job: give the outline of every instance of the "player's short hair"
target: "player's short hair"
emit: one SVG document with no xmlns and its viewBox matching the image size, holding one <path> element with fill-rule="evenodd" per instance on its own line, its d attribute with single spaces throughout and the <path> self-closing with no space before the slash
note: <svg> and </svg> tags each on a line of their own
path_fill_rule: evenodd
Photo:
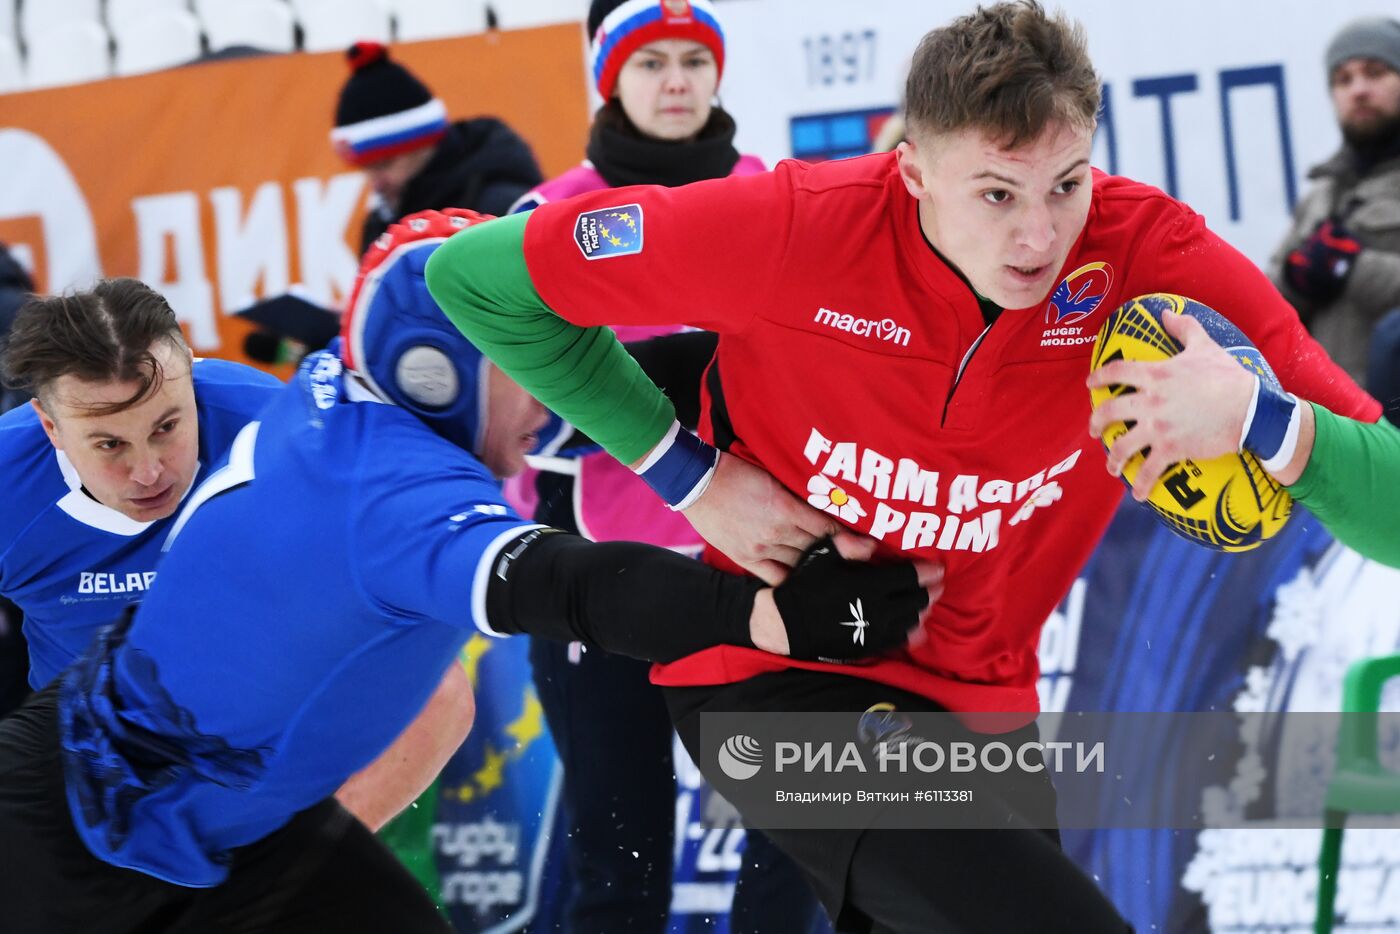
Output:
<svg viewBox="0 0 1400 934">
<path fill-rule="evenodd" d="M 906 84 L 905 113 L 910 133 L 938 134 L 978 129 L 1010 149 L 1037 139 L 1048 124 L 1059 121 L 1086 128 L 1094 125 L 1101 98 L 1101 82 L 1089 57 L 1083 27 L 1059 13 L 1052 16 L 1035 0 L 1016 0 L 981 8 L 925 35 L 915 52 Z"/>
<path fill-rule="evenodd" d="M 91 408 L 91 415 L 108 415 L 131 408 L 158 391 L 165 377 L 161 363 L 151 349 L 161 340 L 188 354 L 189 350 L 173 311 L 163 296 L 135 278 L 115 278 L 100 281 L 89 290 L 54 296 L 34 296 L 16 313 L 8 343 L 0 357 L 0 370 L 9 386 L 35 394 L 43 403 L 54 382 L 67 374 L 89 382 L 135 382 L 140 388 L 128 399 Z"/>
</svg>

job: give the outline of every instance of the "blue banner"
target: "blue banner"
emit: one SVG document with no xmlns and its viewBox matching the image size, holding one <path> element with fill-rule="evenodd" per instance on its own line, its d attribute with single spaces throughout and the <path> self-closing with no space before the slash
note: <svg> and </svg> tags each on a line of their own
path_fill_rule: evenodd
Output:
<svg viewBox="0 0 1400 934">
<path fill-rule="evenodd" d="M 1302 508 L 1277 538 L 1242 556 L 1207 551 L 1173 535 L 1140 506 L 1127 500 L 1101 544 L 1043 634 L 1041 695 L 1046 709 L 1108 711 L 1271 711 L 1340 709 L 1342 677 L 1355 659 L 1400 651 L 1400 573 L 1365 560 L 1341 546 Z M 1170 831 L 1123 830 L 1064 831 L 1065 849 L 1103 888 L 1138 931 L 1219 932 L 1312 931 L 1320 832 L 1262 827 L 1256 830 Z M 1197 808 L 1224 808 L 1248 820 L 1251 805 L 1267 800 L 1291 814 L 1320 816 L 1326 777 L 1322 770 L 1282 786 L 1252 766 L 1254 749 L 1308 739 L 1280 735 L 1242 738 L 1237 753 L 1207 764 L 1176 759 L 1170 744 L 1140 751 L 1140 768 Z M 1339 932 L 1400 923 L 1400 831 L 1354 831 L 1348 834 L 1338 900 Z M 1114 737 L 1115 748 L 1131 747 L 1133 736 Z"/>
<path fill-rule="evenodd" d="M 458 931 L 491 934 L 557 929 L 559 901 L 565 889 L 554 877 L 563 860 L 549 858 L 559 794 L 558 762 L 530 676 L 527 639 L 492 639 L 475 634 L 464 649 L 464 660 L 475 688 L 477 715 L 469 737 L 444 770 L 440 780 L 437 820 L 431 832 L 441 879 L 441 899 Z"/>
</svg>

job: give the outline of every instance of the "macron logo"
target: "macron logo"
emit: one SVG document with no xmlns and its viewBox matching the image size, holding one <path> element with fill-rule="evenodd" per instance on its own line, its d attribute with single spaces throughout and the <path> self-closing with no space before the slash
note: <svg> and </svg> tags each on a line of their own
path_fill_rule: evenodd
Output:
<svg viewBox="0 0 1400 934">
<path fill-rule="evenodd" d="M 907 347 L 911 334 L 909 329 L 899 326 L 893 318 L 876 319 L 862 318 L 838 312 L 822 307 L 818 309 L 814 318 L 815 323 L 859 336 L 870 337 Z"/>
</svg>

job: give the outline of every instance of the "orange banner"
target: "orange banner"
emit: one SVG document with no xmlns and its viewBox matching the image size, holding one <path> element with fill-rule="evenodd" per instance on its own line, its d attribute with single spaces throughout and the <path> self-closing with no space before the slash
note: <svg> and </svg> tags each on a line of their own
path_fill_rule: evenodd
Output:
<svg viewBox="0 0 1400 934">
<path fill-rule="evenodd" d="M 354 280 L 360 224 L 370 194 L 364 176 L 337 159 L 328 140 L 336 97 L 349 72 L 341 53 L 298 53 L 205 63 L 160 73 L 0 97 L 0 239 L 28 257 L 40 292 L 83 286 L 102 276 L 136 275 L 167 295 L 198 353 L 240 360 L 248 326 L 225 311 L 295 288 L 314 301 L 338 308 Z M 484 114 L 498 115 L 530 142 L 546 176 L 562 171 L 581 159 L 588 119 L 580 27 L 575 24 L 397 45 L 392 53 L 434 90 L 454 119 Z"/>
</svg>

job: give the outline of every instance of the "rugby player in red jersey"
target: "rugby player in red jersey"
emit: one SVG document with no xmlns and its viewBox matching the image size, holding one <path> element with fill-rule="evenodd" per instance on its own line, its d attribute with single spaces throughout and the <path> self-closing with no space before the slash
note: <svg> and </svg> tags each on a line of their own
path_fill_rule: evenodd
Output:
<svg viewBox="0 0 1400 934">
<path fill-rule="evenodd" d="M 893 153 L 815 165 L 784 161 L 771 173 L 673 188 L 614 189 L 560 202 L 458 234 L 433 256 L 426 275 L 435 299 L 462 331 L 531 392 L 636 470 L 707 538 L 713 563 L 778 579 L 812 541 L 836 528 L 855 530 L 877 558 L 912 554 L 944 563 L 944 590 L 915 644 L 860 667 L 798 662 L 720 646 L 656 668 L 682 739 L 695 753 L 702 712 L 810 710 L 1005 711 L 1035 716 L 1038 632 L 1096 545 L 1124 493 L 1086 429 L 1091 411 L 1084 382 L 1095 335 L 1106 313 L 1133 295 L 1159 291 L 1188 295 L 1229 317 L 1263 352 L 1288 390 L 1341 414 L 1374 422 L 1381 410 L 1327 358 L 1259 269 L 1213 233 L 1192 209 L 1150 186 L 1096 172 L 1089 162 L 1101 87 L 1078 27 L 1028 1 L 984 7 L 926 35 L 913 59 L 906 92 L 907 140 Z M 1059 849 L 1058 834 L 1027 828 L 1001 831 L 775 830 L 769 835 L 801 864 L 841 931 L 1122 931 L 1127 923 Z M 667 404 L 601 325 L 679 321 L 719 333 L 718 351 L 706 375 L 700 440 L 679 429 Z M 1018 806 L 1053 811 L 1054 788 L 1043 772 Z"/>
</svg>

